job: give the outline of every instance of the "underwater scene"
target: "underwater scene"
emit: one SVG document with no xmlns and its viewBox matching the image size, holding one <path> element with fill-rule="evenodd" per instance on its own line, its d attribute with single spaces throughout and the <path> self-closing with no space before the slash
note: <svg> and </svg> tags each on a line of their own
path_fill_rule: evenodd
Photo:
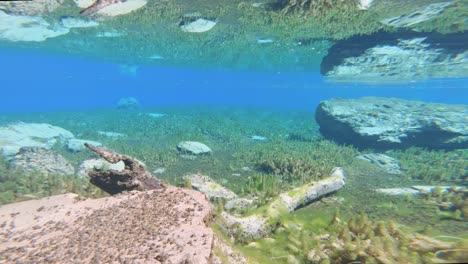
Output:
<svg viewBox="0 0 468 264">
<path fill-rule="evenodd" d="M 132 263 L 253 264 L 468 263 L 468 33 L 468 0 L 455 0 L 62 0 L 0 1 L 0 263 Z"/>
</svg>

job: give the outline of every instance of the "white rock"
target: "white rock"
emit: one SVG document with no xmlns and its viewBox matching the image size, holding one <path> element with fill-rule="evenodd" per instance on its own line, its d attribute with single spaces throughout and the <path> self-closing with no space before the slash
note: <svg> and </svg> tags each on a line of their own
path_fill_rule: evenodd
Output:
<svg viewBox="0 0 468 264">
<path fill-rule="evenodd" d="M 177 149 L 181 152 L 195 155 L 210 154 L 212 151 L 209 147 L 202 143 L 193 141 L 182 141 L 177 145 Z"/>
<path fill-rule="evenodd" d="M 376 192 L 388 195 L 396 195 L 394 196 L 401 195 L 415 195 L 419 194 L 419 191 L 416 190 L 411 188 L 378 188 L 380 189 L 376 189 Z"/>
<path fill-rule="evenodd" d="M 98 134 L 103 136 L 115 139 L 119 138 L 123 138 L 127 137 L 127 135 L 120 133 L 114 132 L 98 131 L 97 132 Z"/>
<path fill-rule="evenodd" d="M 154 118 L 158 118 L 166 116 L 166 114 L 160 113 L 147 113 L 147 115 Z"/>
<path fill-rule="evenodd" d="M 123 171 L 125 168 L 123 161 L 119 161 L 119 162 L 114 164 L 100 158 L 101 159 L 94 159 L 86 160 L 80 165 L 78 169 L 77 176 L 85 178 L 88 177 L 88 173 L 93 170 L 110 170 L 108 169 L 119 171 Z"/>
<path fill-rule="evenodd" d="M 147 0 L 130 0 L 123 2 L 119 2 L 115 4 L 110 5 L 103 8 L 98 11 L 97 14 L 101 15 L 112 16 L 117 16 L 127 14 L 141 8 L 147 4 Z"/>
<path fill-rule="evenodd" d="M 210 30 L 215 26 L 217 22 L 201 18 L 198 18 L 198 19 L 192 22 L 180 26 L 181 30 L 185 32 L 198 33 L 200 33 L 205 32 Z"/>
<path fill-rule="evenodd" d="M 15 42 L 19 41 L 34 42 L 39 42 L 47 40 L 48 38 L 52 38 L 60 36 L 69 33 L 69 29 L 65 27 L 55 25 L 55 26 L 50 25 L 47 21 L 40 17 L 36 16 L 35 17 L 25 16 L 18 15 L 18 16 L 13 15 L 9 15 L 4 12 L 0 10 L 0 40 L 6 40 Z"/>
<path fill-rule="evenodd" d="M 192 174 L 194 175 L 189 175 L 182 177 L 185 179 L 189 179 L 193 188 L 203 193 L 207 196 L 209 200 L 214 201 L 220 199 L 231 200 L 237 198 L 236 194 L 230 190 L 220 185 L 207 176 L 200 174 Z"/>
<path fill-rule="evenodd" d="M 374 0 L 358 0 L 357 3 L 359 9 L 363 10 L 367 10 L 371 5 L 373 1 Z"/>
<path fill-rule="evenodd" d="M 161 167 L 162 168 L 158 168 L 153 171 L 154 174 L 161 174 L 165 172 L 167 170 L 165 168 Z"/>
<path fill-rule="evenodd" d="M 263 44 L 268 43 L 272 43 L 273 41 L 272 39 L 268 38 L 260 38 L 262 39 L 257 39 L 257 43 Z"/>
<path fill-rule="evenodd" d="M 267 139 L 266 137 L 255 135 L 251 136 L 252 141 L 253 140 L 260 141 L 266 141 Z"/>
<path fill-rule="evenodd" d="M 95 27 L 99 25 L 99 23 L 92 20 L 84 20 L 72 17 L 65 17 L 61 19 L 61 23 L 64 27 L 69 28 L 82 28 Z"/>
<path fill-rule="evenodd" d="M 67 149 L 72 152 L 78 152 L 84 150 L 86 147 L 83 145 L 86 143 L 96 146 L 100 146 L 103 145 L 99 142 L 89 140 L 85 140 L 72 138 L 73 139 L 69 139 L 67 143 Z"/>
<path fill-rule="evenodd" d="M 157 55 L 153 55 L 148 58 L 150 59 L 159 60 L 164 59 L 164 57 L 156 54 Z"/>
<path fill-rule="evenodd" d="M 371 153 L 367 154 L 363 154 L 356 157 L 358 159 L 364 160 L 378 166 L 384 170 L 389 173 L 396 174 L 401 174 L 401 169 L 398 160 L 395 159 L 380 153 Z"/>
<path fill-rule="evenodd" d="M 19 122 L 0 127 L 0 147 L 5 158 L 9 159 L 9 156 L 14 155 L 18 152 L 21 147 L 39 147 L 49 149 L 58 141 L 64 141 L 74 138 L 73 134 L 65 129 L 48 124 L 32 123 L 25 123 Z"/>
</svg>

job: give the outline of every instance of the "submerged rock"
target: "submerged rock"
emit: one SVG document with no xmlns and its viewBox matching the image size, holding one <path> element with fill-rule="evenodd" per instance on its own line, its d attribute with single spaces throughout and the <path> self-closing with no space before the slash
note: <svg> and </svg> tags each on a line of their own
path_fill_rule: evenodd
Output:
<svg viewBox="0 0 468 264">
<path fill-rule="evenodd" d="M 358 8 L 362 10 L 366 10 L 371 7 L 373 0 L 358 0 L 357 3 Z"/>
<path fill-rule="evenodd" d="M 91 144 L 95 146 L 99 146 L 103 145 L 99 142 L 88 140 L 78 139 L 72 138 L 74 139 L 69 139 L 67 143 L 67 149 L 72 152 L 79 152 L 87 148 L 85 146 L 84 144 L 86 143 Z"/>
<path fill-rule="evenodd" d="M 244 198 L 239 198 L 228 201 L 223 208 L 228 211 L 242 211 L 246 209 L 251 206 L 254 202 L 253 200 Z"/>
<path fill-rule="evenodd" d="M 73 17 L 64 17 L 60 19 L 61 25 L 67 28 L 84 28 L 100 26 L 98 25 L 100 24 L 92 20 L 84 20 Z"/>
<path fill-rule="evenodd" d="M 185 154 L 198 155 L 210 154 L 213 152 L 212 151 L 209 147 L 202 143 L 194 141 L 182 141 L 177 145 L 177 149 L 181 152 Z"/>
<path fill-rule="evenodd" d="M 250 137 L 252 138 L 250 139 L 257 141 L 266 141 L 267 139 L 267 138 L 263 136 L 254 135 Z"/>
<path fill-rule="evenodd" d="M 331 47 L 321 63 L 321 73 L 332 81 L 359 82 L 408 82 L 420 79 L 437 78 L 464 77 L 468 76 L 468 39 L 466 34 L 448 34 L 404 32 L 396 33 L 378 33 L 368 36 L 356 36 L 346 40 L 339 41 Z"/>
<path fill-rule="evenodd" d="M 21 147 L 38 147 L 46 149 L 50 149 L 54 144 L 61 141 L 64 142 L 75 137 L 72 133 L 62 128 L 43 123 L 25 123 L 19 122 L 0 127 L 0 148 L 5 159 L 7 159 L 17 153 Z"/>
<path fill-rule="evenodd" d="M 86 178 L 89 176 L 89 172 L 91 172 L 95 170 L 99 171 L 108 170 L 122 171 L 125 169 L 125 165 L 122 160 L 116 163 L 111 163 L 105 160 L 106 159 L 99 158 L 101 159 L 94 159 L 86 160 L 80 165 L 78 169 L 77 176 L 84 178 Z"/>
<path fill-rule="evenodd" d="M 118 101 L 117 106 L 118 109 L 129 110 L 135 110 L 139 108 L 140 108 L 140 104 L 138 100 L 136 98 L 132 97 L 125 97 L 123 98 L 122 98 Z"/>
<path fill-rule="evenodd" d="M 402 195 L 416 195 L 420 193 L 420 192 L 414 189 L 410 188 L 380 188 L 375 190 L 376 192 L 381 193 L 387 195 L 397 196 Z"/>
<path fill-rule="evenodd" d="M 197 20 L 186 22 L 181 22 L 180 27 L 181 30 L 185 32 L 196 33 L 202 33 L 210 30 L 216 25 L 216 21 L 206 19 L 202 18 L 195 19 Z"/>
<path fill-rule="evenodd" d="M 396 148 L 407 148 L 413 146 L 440 149 L 468 148 L 468 118 L 468 105 L 453 105 L 429 103 L 392 98 L 366 97 L 358 99 L 347 99 L 337 98 L 321 102 L 317 108 L 315 117 L 320 126 L 320 131 L 323 136 L 341 143 L 351 144 L 359 148 L 389 149 Z"/>
<path fill-rule="evenodd" d="M 125 134 L 115 132 L 105 131 L 97 131 L 98 134 L 109 138 L 115 139 L 124 138 L 128 136 Z"/>
<path fill-rule="evenodd" d="M 190 175 L 184 176 L 184 180 L 187 180 L 191 183 L 191 187 L 203 193 L 207 196 L 210 201 L 215 201 L 219 199 L 230 200 L 237 198 L 236 194 L 230 190 L 213 181 L 212 179 L 207 176 L 199 174 Z"/>
<path fill-rule="evenodd" d="M 401 169 L 399 163 L 396 159 L 390 157 L 383 154 L 377 153 L 372 153 L 368 154 L 363 154 L 356 157 L 356 158 L 367 161 L 378 166 L 383 169 L 387 172 L 393 174 L 401 174 Z"/>
<path fill-rule="evenodd" d="M 18 169 L 30 173 L 38 173 L 46 175 L 73 175 L 75 171 L 72 165 L 62 156 L 49 150 L 43 148 L 37 147 L 22 147 L 19 151 L 10 161 L 11 166 L 15 169 Z"/>
</svg>

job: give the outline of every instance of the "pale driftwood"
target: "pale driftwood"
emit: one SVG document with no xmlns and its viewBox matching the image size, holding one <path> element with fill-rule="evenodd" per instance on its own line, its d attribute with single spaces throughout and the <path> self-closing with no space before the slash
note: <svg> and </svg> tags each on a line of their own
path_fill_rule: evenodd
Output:
<svg viewBox="0 0 468 264">
<path fill-rule="evenodd" d="M 345 177 L 342 168 L 337 167 L 332 171 L 330 176 L 317 182 L 314 182 L 281 194 L 270 203 L 265 206 L 265 210 L 258 210 L 263 213 L 251 215 L 246 217 L 236 217 L 231 215 L 226 212 L 221 213 L 232 234 L 236 236 L 238 241 L 243 242 L 254 240 L 267 236 L 273 231 L 282 214 L 290 213 L 322 197 L 339 190 L 345 186 Z"/>
<path fill-rule="evenodd" d="M 151 173 L 147 171 L 145 167 L 136 160 L 130 157 L 116 153 L 104 148 L 98 147 L 85 143 L 84 145 L 91 150 L 99 155 L 110 163 L 116 163 L 122 161 L 126 167 L 122 171 L 110 170 L 104 170 L 100 171 L 94 170 L 89 172 L 90 182 L 106 192 L 112 195 L 126 191 L 136 190 L 143 191 L 157 189 L 165 189 L 167 185 Z"/>
</svg>

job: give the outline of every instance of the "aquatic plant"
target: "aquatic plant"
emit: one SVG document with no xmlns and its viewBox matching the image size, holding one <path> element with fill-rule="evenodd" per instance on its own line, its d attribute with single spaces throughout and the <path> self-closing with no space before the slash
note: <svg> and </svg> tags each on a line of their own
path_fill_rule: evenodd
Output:
<svg viewBox="0 0 468 264">
<path fill-rule="evenodd" d="M 313 263 L 321 263 L 326 260 L 332 263 L 349 263 L 353 262 L 368 263 L 427 263 L 435 261 L 435 253 L 439 250 L 444 249 L 453 249 L 459 246 L 465 247 L 466 245 L 444 242 L 420 235 L 409 232 L 402 228 L 399 228 L 395 222 L 391 221 L 383 222 L 385 221 L 374 222 L 367 219 L 366 215 L 361 215 L 356 217 L 352 217 L 345 223 L 335 223 L 330 229 L 330 233 L 316 237 L 318 246 L 307 253 L 307 260 Z"/>
<path fill-rule="evenodd" d="M 280 0 L 270 4 L 271 9 L 279 9 L 282 14 L 298 13 L 303 15 L 322 16 L 328 12 L 333 9 L 342 9 L 346 11 L 357 9 L 356 1 L 352 0 L 289 0 Z"/>
<path fill-rule="evenodd" d="M 73 175 L 58 175 L 50 174 L 46 175 L 38 173 L 24 172 L 20 170 L 13 171 L 2 169 L 2 173 L 0 173 L 0 205 L 10 203 L 26 200 L 40 198 L 69 192 L 78 194 L 87 197 L 97 198 L 107 196 L 103 191 L 93 185 L 86 179 L 79 178 Z"/>
<path fill-rule="evenodd" d="M 461 221 L 468 221 L 468 190 L 464 187 L 454 187 L 447 189 L 439 187 L 436 187 L 431 190 L 431 192 L 421 191 L 421 193 L 424 197 L 425 202 L 431 205 L 437 205 L 437 213 L 439 217 L 446 219 L 446 218 Z"/>
<path fill-rule="evenodd" d="M 467 169 L 468 167 L 468 150 L 455 150 L 451 151 L 439 150 L 429 150 L 413 147 L 406 150 L 392 151 L 387 154 L 399 160 L 405 176 L 415 180 L 421 180 L 427 183 L 446 182 L 452 182 L 465 184 L 468 179 Z"/>
<path fill-rule="evenodd" d="M 252 161 L 258 170 L 264 173 L 275 175 L 281 178 L 283 184 L 288 184 L 292 186 L 299 186 L 311 181 L 316 181 L 326 177 L 333 168 L 339 166 L 343 166 L 351 163 L 357 151 L 351 147 L 339 146 L 332 142 L 324 140 L 313 142 L 293 142 L 277 141 L 259 146 L 255 149 L 247 154 L 245 159 Z"/>
</svg>

